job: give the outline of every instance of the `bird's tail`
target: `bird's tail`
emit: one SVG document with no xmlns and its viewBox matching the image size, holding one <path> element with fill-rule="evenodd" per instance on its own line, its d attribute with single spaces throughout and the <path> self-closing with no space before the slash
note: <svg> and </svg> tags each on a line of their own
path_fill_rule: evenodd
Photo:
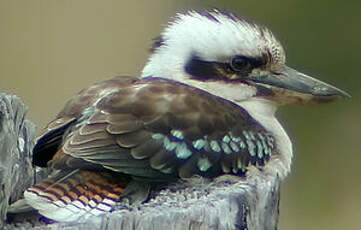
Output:
<svg viewBox="0 0 361 230">
<path fill-rule="evenodd" d="M 103 172 L 80 170 L 76 170 L 57 173 L 53 176 L 36 184 L 25 191 L 24 196 L 27 204 L 38 210 L 40 214 L 50 219 L 61 222 L 78 222 L 111 211 L 116 201 L 120 199 L 126 187 L 129 182 L 128 178 L 118 175 L 116 181 L 111 173 Z"/>
</svg>

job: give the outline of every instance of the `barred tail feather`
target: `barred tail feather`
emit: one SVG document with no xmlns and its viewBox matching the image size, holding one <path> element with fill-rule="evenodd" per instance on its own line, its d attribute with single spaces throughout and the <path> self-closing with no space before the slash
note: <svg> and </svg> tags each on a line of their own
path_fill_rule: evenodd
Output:
<svg viewBox="0 0 361 230">
<path fill-rule="evenodd" d="M 34 208 L 38 210 L 40 214 L 50 219 L 61 222 L 82 222 L 92 217 L 101 215 L 112 210 L 116 201 L 119 200 L 128 182 L 127 177 L 120 181 L 116 181 L 112 178 L 110 173 L 80 170 L 73 171 L 63 172 L 58 173 L 54 176 L 42 181 L 27 189 L 24 194 L 27 203 Z"/>
</svg>

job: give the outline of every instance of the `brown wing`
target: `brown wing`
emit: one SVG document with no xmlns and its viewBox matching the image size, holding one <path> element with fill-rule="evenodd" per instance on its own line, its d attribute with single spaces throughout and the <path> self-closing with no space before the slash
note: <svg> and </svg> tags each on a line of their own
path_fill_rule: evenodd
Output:
<svg viewBox="0 0 361 230">
<path fill-rule="evenodd" d="M 104 91 L 108 91 L 126 86 L 137 80 L 137 78 L 133 77 L 124 76 L 122 77 L 115 77 L 115 78 L 97 83 L 88 88 L 81 90 L 75 97 L 68 101 L 61 112 L 56 117 L 53 121 L 49 123 L 37 138 L 33 151 L 33 163 L 38 166 L 46 167 L 49 160 L 51 160 L 55 153 L 61 146 L 64 134 L 71 124 L 73 124 L 82 114 L 84 110 L 96 102 L 104 93 Z"/>
<path fill-rule="evenodd" d="M 236 105 L 195 88 L 168 80 L 152 78 L 129 82 L 113 90 L 108 90 L 109 94 L 99 97 L 78 113 L 76 121 L 67 128 L 61 148 L 52 160 L 51 165 L 56 168 L 104 168 L 151 180 L 167 180 L 180 177 L 187 177 L 197 174 L 204 176 L 211 177 L 224 173 L 243 174 L 249 164 L 263 166 L 274 151 L 273 137 L 244 110 Z M 71 109 L 61 115 L 75 114 Z"/>
</svg>

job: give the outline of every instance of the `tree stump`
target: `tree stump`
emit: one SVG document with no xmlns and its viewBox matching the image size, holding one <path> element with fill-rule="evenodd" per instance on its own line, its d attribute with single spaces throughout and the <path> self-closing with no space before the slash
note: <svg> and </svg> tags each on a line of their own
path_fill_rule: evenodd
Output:
<svg viewBox="0 0 361 230">
<path fill-rule="evenodd" d="M 256 174 L 246 180 L 230 176 L 223 176 L 211 182 L 201 178 L 197 178 L 170 185 L 155 192 L 147 203 L 136 205 L 128 205 L 125 201 L 118 204 L 114 212 L 95 218 L 88 222 L 72 224 L 57 223 L 47 224 L 41 221 L 39 215 L 29 213 L 19 216 L 16 223 L 6 223 L 6 215 L 8 204 L 15 201 L 21 197 L 24 190 L 34 182 L 34 170 L 31 164 L 31 151 L 34 144 L 35 128 L 33 124 L 25 118 L 26 110 L 18 97 L 0 94 L 0 180 L 1 184 L 0 191 L 0 229 L 35 229 L 40 230 L 44 229 L 63 230 L 98 229 L 107 230 L 120 229 L 125 230 L 136 229 L 149 230 L 168 229 L 173 230 L 190 229 L 194 230 L 207 229 L 221 230 L 225 229 L 272 230 L 277 229 L 279 212 L 280 186 L 280 178 Z M 31 223 L 27 215 L 33 215 Z"/>
<path fill-rule="evenodd" d="M 26 110 L 23 103 L 21 101 L 17 96 L 11 96 L 1 93 L 0 94 L 0 219 L 0 228 L 3 228 L 8 206 L 8 204 L 19 199 L 22 195 L 23 191 L 33 183 L 34 173 L 31 163 L 31 151 L 34 145 L 35 129 L 34 124 L 26 119 Z"/>
</svg>

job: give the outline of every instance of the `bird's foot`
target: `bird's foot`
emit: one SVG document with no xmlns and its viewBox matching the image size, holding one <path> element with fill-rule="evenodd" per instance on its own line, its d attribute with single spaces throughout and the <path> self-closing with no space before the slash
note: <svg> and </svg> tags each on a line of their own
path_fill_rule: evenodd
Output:
<svg viewBox="0 0 361 230">
<path fill-rule="evenodd" d="M 233 184 L 240 181 L 241 179 L 242 181 L 242 177 L 234 175 L 228 174 L 224 174 L 226 175 L 222 175 L 215 178 L 213 182 L 215 184 L 220 184 L 224 183 L 229 184 Z"/>
<path fill-rule="evenodd" d="M 125 198 L 129 200 L 129 204 L 137 206 L 138 205 L 148 200 L 150 192 L 151 186 L 149 183 L 144 182 L 140 181 L 132 180 L 127 186 L 125 190 L 120 198 L 121 200 Z"/>
</svg>

